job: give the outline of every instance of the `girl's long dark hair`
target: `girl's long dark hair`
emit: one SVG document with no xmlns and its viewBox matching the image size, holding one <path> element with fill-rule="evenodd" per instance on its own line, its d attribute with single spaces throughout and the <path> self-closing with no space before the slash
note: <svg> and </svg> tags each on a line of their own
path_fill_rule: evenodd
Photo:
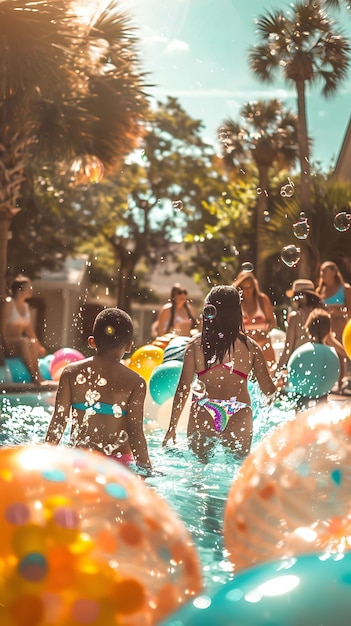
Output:
<svg viewBox="0 0 351 626">
<path fill-rule="evenodd" d="M 205 300 L 201 346 L 203 350 L 205 359 L 205 370 L 209 369 L 217 361 L 222 364 L 225 353 L 234 351 L 234 345 L 237 337 L 246 344 L 246 335 L 245 337 L 242 321 L 242 313 L 239 294 L 236 288 L 231 286 L 216 286 L 211 289 Z M 215 318 L 210 319 L 210 315 L 205 314 L 207 309 L 212 307 L 205 308 L 208 305 L 214 305 L 216 312 Z"/>
</svg>

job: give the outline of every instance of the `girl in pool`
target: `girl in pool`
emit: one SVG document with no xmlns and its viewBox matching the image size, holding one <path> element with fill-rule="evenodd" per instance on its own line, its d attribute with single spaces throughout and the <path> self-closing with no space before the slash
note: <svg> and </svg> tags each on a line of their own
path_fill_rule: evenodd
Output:
<svg viewBox="0 0 351 626">
<path fill-rule="evenodd" d="M 240 297 L 236 288 L 228 286 L 216 286 L 210 291 L 205 300 L 202 333 L 190 339 L 187 345 L 181 375 L 175 394 L 169 427 L 163 441 L 163 447 L 170 440 L 176 441 L 176 428 L 191 388 L 193 396 L 187 432 L 190 447 L 204 463 L 208 461 L 208 456 L 217 440 L 240 457 L 246 456 L 250 451 L 252 436 L 252 415 L 247 380 L 250 373 L 255 376 L 263 393 L 271 397 L 277 391 L 270 376 L 262 350 L 255 340 L 246 335 L 243 329 Z"/>
<path fill-rule="evenodd" d="M 89 346 L 97 351 L 93 357 L 67 365 L 61 375 L 57 392 L 54 413 L 47 432 L 46 441 L 57 445 L 62 438 L 72 410 L 71 445 L 100 451 L 127 465 L 134 461 L 141 467 L 151 469 L 150 461 L 143 429 L 143 412 L 146 390 L 145 380 L 137 373 L 126 367 L 121 361 L 124 353 L 131 351 L 132 343 L 133 325 L 130 316 L 119 308 L 108 308 L 98 313 L 93 326 L 93 336 L 89 337 Z"/>
</svg>

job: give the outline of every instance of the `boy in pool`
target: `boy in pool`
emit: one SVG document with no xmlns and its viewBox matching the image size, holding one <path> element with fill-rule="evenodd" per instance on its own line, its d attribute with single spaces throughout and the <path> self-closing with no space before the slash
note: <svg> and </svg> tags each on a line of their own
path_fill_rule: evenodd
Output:
<svg viewBox="0 0 351 626">
<path fill-rule="evenodd" d="M 241 457 L 245 457 L 250 451 L 252 436 L 252 414 L 247 382 L 248 377 L 251 371 L 256 378 L 263 393 L 272 396 L 276 393 L 276 388 L 270 376 L 261 347 L 243 331 L 242 314 L 239 292 L 233 287 L 225 286 L 217 286 L 212 289 L 206 298 L 202 316 L 203 322 L 202 333 L 198 334 L 187 343 L 181 376 L 175 394 L 169 428 L 162 443 L 164 447 L 171 438 L 175 442 L 177 425 L 190 391 L 194 392 L 187 430 L 189 445 L 203 462 L 207 462 L 208 456 L 217 440 Z"/>
<path fill-rule="evenodd" d="M 145 380 L 138 374 L 125 366 L 121 361 L 125 352 L 130 352 L 132 345 L 133 325 L 130 316 L 119 308 L 108 308 L 98 313 L 93 326 L 93 335 L 88 338 L 89 346 L 96 350 L 96 354 L 89 358 L 67 365 L 62 372 L 59 382 L 54 411 L 46 436 L 46 441 L 57 445 L 60 441 L 70 418 L 71 412 L 72 424 L 70 440 L 71 445 L 100 451 L 127 465 L 135 461 L 138 466 L 147 469 L 152 469 L 143 428 L 143 413 L 146 390 Z"/>
<path fill-rule="evenodd" d="M 339 359 L 340 365 L 340 373 L 336 392 L 343 393 L 346 391 L 345 386 L 347 387 L 347 378 L 345 381 L 345 365 L 347 356 L 343 345 L 336 339 L 335 335 L 332 331 L 332 327 L 331 314 L 324 309 L 314 309 L 309 315 L 306 321 L 305 327 L 310 337 L 312 342 L 326 345 L 335 349 Z"/>
</svg>

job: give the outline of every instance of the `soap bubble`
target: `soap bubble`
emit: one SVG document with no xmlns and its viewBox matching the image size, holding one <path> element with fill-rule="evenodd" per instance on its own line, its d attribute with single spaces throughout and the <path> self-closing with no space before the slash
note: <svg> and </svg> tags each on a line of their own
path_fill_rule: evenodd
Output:
<svg viewBox="0 0 351 626">
<path fill-rule="evenodd" d="M 310 231 L 310 227 L 308 221 L 308 220 L 304 212 L 300 212 L 299 218 L 297 222 L 293 224 L 293 232 L 296 238 L 301 239 L 306 239 L 308 236 Z"/>
<path fill-rule="evenodd" d="M 300 259 L 300 249 L 295 246 L 296 245 L 289 245 L 284 247 L 281 251 L 281 260 L 289 267 L 296 267 Z"/>
<path fill-rule="evenodd" d="M 182 200 L 172 201 L 172 205 L 175 211 L 180 212 L 183 208 L 183 202 L 181 201 Z"/>
<path fill-rule="evenodd" d="M 217 315 L 217 311 L 216 307 L 212 304 L 206 304 L 203 309 L 203 319 L 208 320 L 214 320 Z"/>
<path fill-rule="evenodd" d="M 286 197 L 289 198 L 293 196 L 294 192 L 294 185 L 293 180 L 292 182 L 290 178 L 288 178 L 289 183 L 281 187 L 280 194 L 282 197 Z"/>
<path fill-rule="evenodd" d="M 250 273 L 254 271 L 254 267 L 252 263 L 250 262 L 243 262 L 241 266 L 241 271 L 245 272 Z"/>
<path fill-rule="evenodd" d="M 335 215 L 333 224 L 335 229 L 340 232 L 345 232 L 350 229 L 351 223 L 351 214 L 349 214 L 344 211 Z"/>
<path fill-rule="evenodd" d="M 70 163 L 67 173 L 71 185 L 76 186 L 83 186 L 100 183 L 104 175 L 104 167 L 99 158 L 94 155 L 87 154 L 78 156 Z"/>
</svg>

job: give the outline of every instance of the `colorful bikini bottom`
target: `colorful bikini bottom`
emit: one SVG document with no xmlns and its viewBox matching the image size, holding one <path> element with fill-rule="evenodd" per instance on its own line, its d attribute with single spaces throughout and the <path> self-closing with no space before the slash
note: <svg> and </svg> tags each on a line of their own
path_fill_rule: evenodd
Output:
<svg viewBox="0 0 351 626">
<path fill-rule="evenodd" d="M 206 409 L 213 419 L 214 425 L 217 432 L 223 432 L 230 418 L 241 409 L 249 407 L 248 404 L 237 401 L 236 397 L 232 397 L 228 400 L 212 399 L 206 397 L 202 398 L 194 398 L 193 401 L 197 403 L 200 407 L 204 407 Z"/>
<path fill-rule="evenodd" d="M 130 453 L 126 453 L 128 454 L 115 455 L 111 455 L 110 458 L 117 461 L 122 464 L 126 466 L 128 466 L 134 462 L 134 458 L 132 454 Z"/>
</svg>

